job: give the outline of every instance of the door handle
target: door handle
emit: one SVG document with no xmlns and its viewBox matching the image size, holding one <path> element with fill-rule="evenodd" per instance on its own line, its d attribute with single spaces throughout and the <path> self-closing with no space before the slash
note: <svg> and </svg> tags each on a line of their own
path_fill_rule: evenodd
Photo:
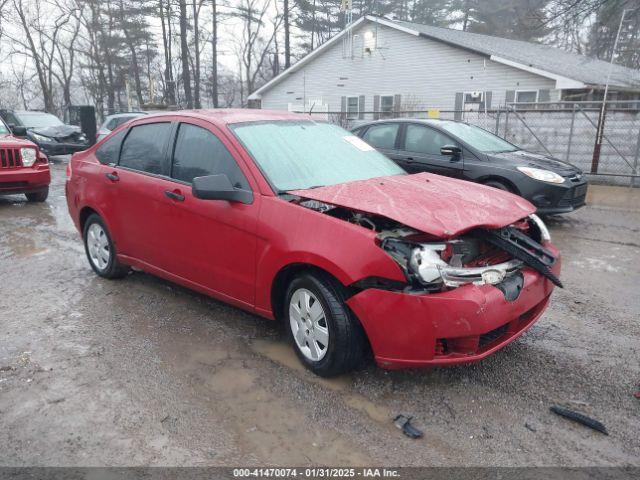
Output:
<svg viewBox="0 0 640 480">
<path fill-rule="evenodd" d="M 164 191 L 165 195 L 169 198 L 173 200 L 181 202 L 185 200 L 185 196 L 178 192 L 174 191 Z"/>
<path fill-rule="evenodd" d="M 405 160 L 408 163 L 414 163 L 415 161 L 413 157 L 406 157 Z"/>
<path fill-rule="evenodd" d="M 119 176 L 116 174 L 118 173 L 112 172 L 114 173 L 109 173 L 105 174 L 106 178 L 113 182 L 115 182 L 119 181 Z"/>
</svg>

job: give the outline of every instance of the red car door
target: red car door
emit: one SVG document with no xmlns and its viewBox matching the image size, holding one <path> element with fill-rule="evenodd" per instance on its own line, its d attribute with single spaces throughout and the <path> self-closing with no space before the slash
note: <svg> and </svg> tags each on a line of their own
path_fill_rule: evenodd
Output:
<svg viewBox="0 0 640 480">
<path fill-rule="evenodd" d="M 192 196 L 191 185 L 193 178 L 201 176 L 223 174 L 227 175 L 234 186 L 247 190 L 253 190 L 249 180 L 250 172 L 242 169 L 232 154 L 233 148 L 220 132 L 207 122 L 191 119 L 178 125 L 172 152 L 171 176 L 174 181 L 164 200 L 171 207 L 165 210 L 164 224 L 171 226 L 171 234 L 167 234 L 168 249 L 165 253 L 170 263 L 169 271 L 210 291 L 216 292 L 225 299 L 253 306 L 256 262 L 255 256 L 257 240 L 255 234 L 260 196 L 255 194 L 252 205 L 222 200 L 203 200 Z"/>
<path fill-rule="evenodd" d="M 118 166 L 108 171 L 107 180 L 116 185 L 117 191 L 113 199 L 113 207 L 111 213 L 111 220 L 116 226 L 119 254 L 127 256 L 162 269 L 166 268 L 166 246 L 163 236 L 166 232 L 163 211 L 166 207 L 164 191 L 168 188 L 165 184 L 172 184 L 167 180 L 170 168 L 168 156 L 168 147 L 172 129 L 171 121 L 154 121 L 156 122 L 139 124 L 132 127 L 123 142 Z"/>
</svg>

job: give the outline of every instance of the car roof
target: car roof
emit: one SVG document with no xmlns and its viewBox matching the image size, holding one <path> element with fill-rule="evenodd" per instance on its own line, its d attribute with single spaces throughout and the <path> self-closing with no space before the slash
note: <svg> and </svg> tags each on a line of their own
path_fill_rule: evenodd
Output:
<svg viewBox="0 0 640 480">
<path fill-rule="evenodd" d="M 447 123 L 458 123 L 467 125 L 471 125 L 468 123 L 454 120 L 444 119 L 434 119 L 412 118 L 388 118 L 386 119 L 381 119 L 376 121 L 368 122 L 356 126 L 354 129 L 377 124 L 390 123 L 390 122 L 397 123 L 418 123 L 437 127 Z"/>
<path fill-rule="evenodd" d="M 218 124 L 232 124 L 249 122 L 272 121 L 301 120 L 312 121 L 313 119 L 307 115 L 284 111 L 253 109 L 200 109 L 198 110 L 186 110 L 156 113 L 146 116 L 145 120 L 150 117 L 174 117 L 197 118 L 209 121 Z"/>
</svg>

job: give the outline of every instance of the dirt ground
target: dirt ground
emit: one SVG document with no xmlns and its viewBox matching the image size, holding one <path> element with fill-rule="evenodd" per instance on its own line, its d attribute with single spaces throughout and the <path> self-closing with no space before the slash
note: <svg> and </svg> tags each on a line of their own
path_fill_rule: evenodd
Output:
<svg viewBox="0 0 640 480">
<path fill-rule="evenodd" d="M 100 280 L 89 268 L 79 237 L 68 217 L 63 189 L 65 164 L 54 164 L 52 193 L 46 204 L 27 204 L 20 196 L 0 198 L 0 464 L 5 466 L 256 465 L 394 465 L 537 466 L 640 465 L 640 401 L 632 395 L 640 389 L 640 189 L 592 186 L 588 207 L 549 222 L 554 239 L 564 255 L 563 290 L 557 290 L 546 314 L 525 336 L 478 365 L 391 373 L 372 366 L 336 380 L 320 380 L 302 368 L 275 324 L 140 272 L 120 281 Z M 601 420 L 610 431 L 609 437 L 549 413 L 553 404 L 565 405 Z M 390 420 L 398 413 L 413 415 L 415 425 L 426 432 L 421 440 L 405 438 Z"/>
</svg>

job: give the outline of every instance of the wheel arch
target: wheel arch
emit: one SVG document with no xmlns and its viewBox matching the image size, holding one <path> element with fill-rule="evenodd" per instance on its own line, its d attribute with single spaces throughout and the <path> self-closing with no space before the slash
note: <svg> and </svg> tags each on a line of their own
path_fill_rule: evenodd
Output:
<svg viewBox="0 0 640 480">
<path fill-rule="evenodd" d="M 487 176 L 480 177 L 476 179 L 476 182 L 484 184 L 489 181 L 496 181 L 502 183 L 510 189 L 510 192 L 521 196 L 521 193 L 517 186 L 513 182 L 507 178 L 502 176 L 494 175 L 485 175 Z"/>
</svg>

